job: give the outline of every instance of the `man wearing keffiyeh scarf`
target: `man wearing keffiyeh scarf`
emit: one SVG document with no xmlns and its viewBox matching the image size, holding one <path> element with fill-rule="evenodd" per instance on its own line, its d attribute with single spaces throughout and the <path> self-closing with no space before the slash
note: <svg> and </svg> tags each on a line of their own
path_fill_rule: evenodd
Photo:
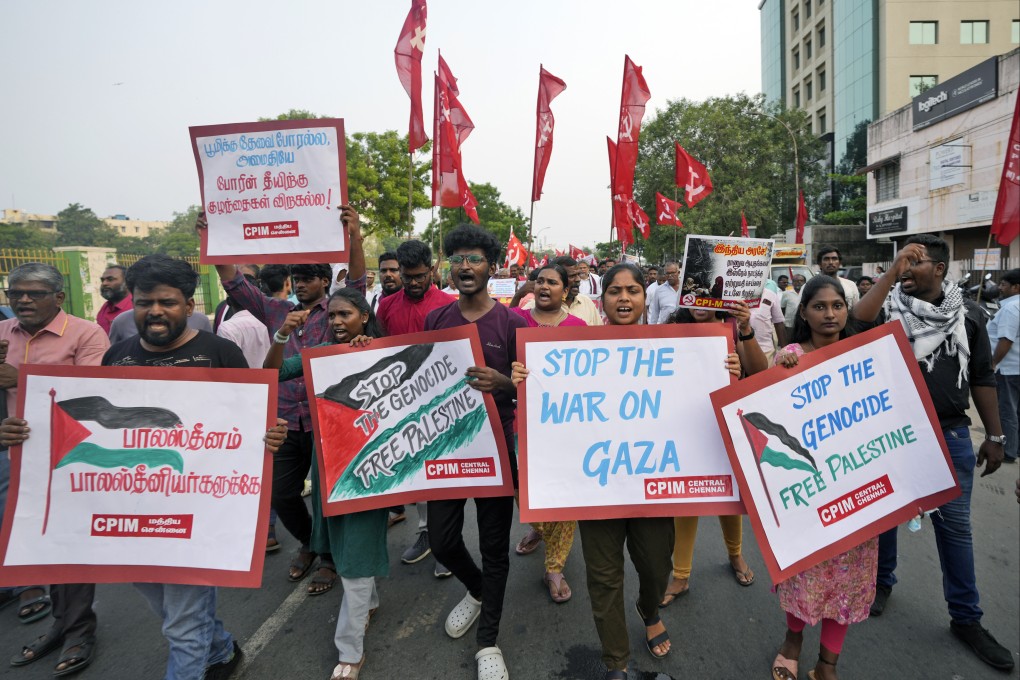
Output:
<svg viewBox="0 0 1020 680">
<path fill-rule="evenodd" d="M 915 358 L 919 361 L 955 470 L 962 495 L 940 507 L 931 517 L 943 573 L 943 588 L 951 619 L 950 628 L 982 661 L 1003 671 L 1014 667 L 1013 655 L 980 625 L 982 615 L 976 583 L 970 515 L 970 501 L 975 468 L 984 465 L 983 477 L 996 471 L 1002 462 L 1004 451 L 990 347 L 984 323 L 978 318 L 975 304 L 964 300 L 958 287 L 945 279 L 950 255 L 946 242 L 930 233 L 909 237 L 891 266 L 852 310 L 855 318 L 863 322 L 874 321 L 888 295 L 890 321 L 901 323 L 911 343 Z M 896 565 L 896 529 L 880 535 L 876 598 L 871 608 L 871 616 L 882 615 L 896 580 L 893 572 Z M 968 411 L 971 397 L 987 434 L 976 455 L 970 436 Z"/>
</svg>

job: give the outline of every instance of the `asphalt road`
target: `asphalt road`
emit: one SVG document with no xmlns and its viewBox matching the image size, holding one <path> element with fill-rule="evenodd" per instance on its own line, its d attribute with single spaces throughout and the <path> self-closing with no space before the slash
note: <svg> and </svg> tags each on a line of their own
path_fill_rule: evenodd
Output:
<svg viewBox="0 0 1020 680">
<path fill-rule="evenodd" d="M 695 678 L 699 680 L 765 678 L 786 626 L 749 525 L 745 522 L 744 555 L 758 577 L 750 588 L 739 587 L 729 570 L 718 522 L 709 517 L 701 521 L 689 594 L 662 612 L 674 649 L 664 661 L 654 660 L 641 643 L 643 628 L 635 613 L 628 613 L 632 648 L 631 677 L 647 680 Z M 851 627 L 838 668 L 842 678 L 880 678 L 968 680 L 1020 677 L 988 668 L 952 636 L 941 589 L 941 574 L 931 526 L 927 522 L 918 534 L 900 529 L 899 583 L 883 616 Z M 297 543 L 283 531 L 281 551 L 267 557 L 262 589 L 221 589 L 219 615 L 242 644 L 246 659 L 234 679 L 327 679 L 336 661 L 333 633 L 341 597 L 339 585 L 323 596 L 307 597 L 306 582 L 296 586 L 286 580 L 286 564 Z M 399 562 L 400 553 L 414 538 L 415 513 L 409 508 L 409 520 L 390 530 L 391 575 L 380 583 L 382 603 L 367 635 L 364 679 L 438 678 L 475 679 L 473 631 L 460 640 L 449 640 L 442 627 L 446 615 L 465 593 L 457 581 L 434 579 L 432 557 L 410 567 Z M 570 602 L 558 606 L 550 601 L 543 586 L 541 549 L 528 557 L 513 555 L 500 640 L 512 678 L 600 680 L 604 671 L 599 660 L 599 646 L 584 585 L 584 568 L 578 537 L 564 573 L 575 594 Z M 1020 508 L 1013 494 L 1018 466 L 1004 466 L 1000 471 L 975 483 L 972 508 L 976 562 L 985 626 L 1017 657 L 1020 650 Z M 98 589 L 99 642 L 94 664 L 76 677 L 112 679 L 159 679 L 165 667 L 166 648 L 157 619 L 130 585 L 101 585 Z M 11 607 L 0 613 L 0 652 L 8 657 L 46 630 L 50 620 L 20 626 Z M 0 677 L 22 680 L 51 678 L 55 654 L 23 668 L 0 667 Z M 818 640 L 818 628 L 806 630 L 801 679 L 812 665 Z M 627 600 L 636 600 L 637 578 L 628 561 Z M 477 545 L 471 510 L 466 531 L 469 546 Z M 515 544 L 527 528 L 515 524 L 512 539 Z"/>
</svg>

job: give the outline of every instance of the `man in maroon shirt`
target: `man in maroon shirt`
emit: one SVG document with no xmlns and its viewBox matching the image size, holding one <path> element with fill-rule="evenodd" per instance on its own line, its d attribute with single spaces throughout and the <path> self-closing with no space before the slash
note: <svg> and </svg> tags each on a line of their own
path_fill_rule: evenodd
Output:
<svg viewBox="0 0 1020 680">
<path fill-rule="evenodd" d="M 132 308 L 132 297 L 126 286 L 125 277 L 125 267 L 118 265 L 110 265 L 103 273 L 100 280 L 100 294 L 106 301 L 100 308 L 96 316 L 96 322 L 109 336 L 112 320 L 122 313 Z"/>
<path fill-rule="evenodd" d="M 423 331 L 426 316 L 433 310 L 454 302 L 456 298 L 440 291 L 432 284 L 434 270 L 431 250 L 426 243 L 416 240 L 402 242 L 396 252 L 396 259 L 399 266 L 399 275 L 403 288 L 397 292 L 385 295 L 378 303 L 377 317 L 388 336 L 392 336 Z M 422 502 L 416 504 L 419 517 L 418 532 L 415 542 L 402 553 L 401 560 L 404 564 L 415 564 L 431 553 L 427 521 L 427 504 Z M 434 573 L 437 578 L 444 578 L 452 574 L 438 562 Z M 380 270 L 383 271 L 383 262 L 380 257 Z M 384 275 L 384 294 L 386 284 Z"/>
</svg>

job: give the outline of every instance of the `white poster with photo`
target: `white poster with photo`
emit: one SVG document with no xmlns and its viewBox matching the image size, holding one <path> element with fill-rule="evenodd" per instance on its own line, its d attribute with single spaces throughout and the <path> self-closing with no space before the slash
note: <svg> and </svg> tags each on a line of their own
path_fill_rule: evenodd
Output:
<svg viewBox="0 0 1020 680">
<path fill-rule="evenodd" d="M 256 587 L 260 585 L 269 501 L 265 489 L 272 466 L 262 438 L 276 411 L 275 371 L 226 369 L 81 367 L 28 365 L 19 385 L 19 414 L 31 426 L 31 436 L 22 446 L 12 448 L 11 486 L 0 543 L 0 580 L 1 584 L 143 581 Z"/>
<path fill-rule="evenodd" d="M 735 301 L 742 301 L 754 308 L 759 306 L 765 284 L 769 276 L 775 242 L 770 239 L 760 239 L 687 235 L 680 277 L 681 291 L 679 308 L 729 309 L 733 307 Z"/>
<path fill-rule="evenodd" d="M 343 119 L 315 119 L 190 127 L 193 149 L 198 169 L 203 206 L 209 227 L 203 232 L 201 258 L 202 263 L 223 264 L 243 261 L 261 263 L 347 262 L 346 237 L 339 219 L 338 206 L 346 203 L 346 163 Z"/>
<path fill-rule="evenodd" d="M 662 326 L 619 326 L 521 329 L 518 333 L 518 351 L 530 373 L 519 389 L 518 414 L 521 521 L 539 521 L 743 513 L 740 496 L 707 395 L 732 381 L 724 363 L 734 341 L 723 324 L 681 324 Z"/>
</svg>

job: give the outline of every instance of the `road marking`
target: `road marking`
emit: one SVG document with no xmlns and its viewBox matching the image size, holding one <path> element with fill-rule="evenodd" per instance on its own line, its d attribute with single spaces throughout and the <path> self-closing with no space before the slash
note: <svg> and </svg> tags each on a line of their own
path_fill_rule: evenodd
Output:
<svg viewBox="0 0 1020 680">
<path fill-rule="evenodd" d="M 249 639 L 242 648 L 243 654 L 242 662 L 236 673 L 237 678 L 243 677 L 248 668 L 263 649 L 269 644 L 279 631 L 290 619 L 307 596 L 307 584 L 299 583 L 294 590 Z"/>
</svg>

